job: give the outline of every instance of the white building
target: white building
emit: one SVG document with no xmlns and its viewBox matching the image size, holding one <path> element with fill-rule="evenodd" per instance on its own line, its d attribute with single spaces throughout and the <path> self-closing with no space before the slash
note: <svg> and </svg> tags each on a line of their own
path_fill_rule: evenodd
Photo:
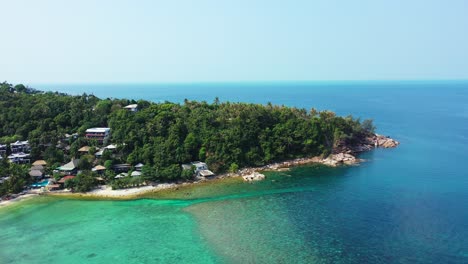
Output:
<svg viewBox="0 0 468 264">
<path fill-rule="evenodd" d="M 138 110 L 138 105 L 136 104 L 131 104 L 124 107 L 124 109 L 125 109 L 132 112 L 137 112 Z"/>
<path fill-rule="evenodd" d="M 29 152 L 30 150 L 30 146 L 28 141 L 17 141 L 15 142 L 10 144 L 10 148 L 13 154 L 14 153 L 25 152 Z"/>
<path fill-rule="evenodd" d="M 22 152 L 18 152 L 20 153 L 14 153 L 8 156 L 8 158 L 12 163 L 21 164 L 30 163 L 30 155 Z"/>
<path fill-rule="evenodd" d="M 98 141 L 99 143 L 103 143 L 107 142 L 110 137 L 110 128 L 91 128 L 86 130 L 86 138 L 89 139 L 94 139 Z"/>
<path fill-rule="evenodd" d="M 194 173 L 198 176 L 206 177 L 213 176 L 214 174 L 214 173 L 210 171 L 206 163 L 198 161 L 187 164 L 183 164 L 182 167 L 184 170 L 188 170 L 192 169 L 193 166 L 194 168 Z"/>
</svg>

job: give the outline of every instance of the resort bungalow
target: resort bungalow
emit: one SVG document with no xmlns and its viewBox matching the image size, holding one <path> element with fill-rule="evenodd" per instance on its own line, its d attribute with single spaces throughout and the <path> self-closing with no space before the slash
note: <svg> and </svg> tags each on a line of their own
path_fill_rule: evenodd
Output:
<svg viewBox="0 0 468 264">
<path fill-rule="evenodd" d="M 95 166 L 93 169 L 92 167 L 92 171 L 98 173 L 98 174 L 102 174 L 106 169 L 105 167 L 101 165 L 99 165 Z"/>
<path fill-rule="evenodd" d="M 18 164 L 23 164 L 30 163 L 30 155 L 22 152 L 18 152 L 20 153 L 14 153 L 8 156 L 8 158 L 10 161 L 10 162 Z"/>
<path fill-rule="evenodd" d="M 29 152 L 30 150 L 30 146 L 28 141 L 17 141 L 14 143 L 10 144 L 10 148 L 12 152 L 12 153 Z"/>
<path fill-rule="evenodd" d="M 0 144 L 0 157 L 3 156 L 5 156 L 7 151 L 7 145 L 4 145 Z"/>
<path fill-rule="evenodd" d="M 84 146 L 82 147 L 77 151 L 81 154 L 87 154 L 89 152 L 90 148 L 89 146 Z"/>
<path fill-rule="evenodd" d="M 123 172 L 127 172 L 131 169 L 131 165 L 129 164 L 117 164 L 112 167 L 112 168 L 116 173 Z"/>
<path fill-rule="evenodd" d="M 43 160 L 37 160 L 33 163 L 31 164 L 34 166 L 47 166 L 47 162 Z"/>
<path fill-rule="evenodd" d="M 42 172 L 44 171 L 44 167 L 41 165 L 34 165 L 36 166 L 32 166 L 30 169 L 30 171 L 34 170 L 38 170 Z"/>
<path fill-rule="evenodd" d="M 58 170 L 63 173 L 72 174 L 76 174 L 78 169 L 77 168 L 78 162 L 79 164 L 79 159 L 75 159 L 62 166 L 58 167 Z"/>
<path fill-rule="evenodd" d="M 106 149 L 100 149 L 95 153 L 95 157 L 97 158 L 101 158 L 105 150 Z"/>
<path fill-rule="evenodd" d="M 97 140 L 99 143 L 103 143 L 107 142 L 110 136 L 110 128 L 91 128 L 86 130 L 86 138 L 90 140 L 95 139 L 93 140 Z"/>
<path fill-rule="evenodd" d="M 43 178 L 44 175 L 42 171 L 40 170 L 30 170 L 29 175 L 36 181 L 38 181 Z"/>
<path fill-rule="evenodd" d="M 67 176 L 65 176 L 60 179 L 57 183 L 63 188 L 64 184 L 67 180 L 73 179 L 76 176 L 69 175 Z"/>
<path fill-rule="evenodd" d="M 131 177 L 138 177 L 142 175 L 143 174 L 139 171 L 134 171 L 131 173 Z"/>
<path fill-rule="evenodd" d="M 117 149 L 117 146 L 112 144 L 110 145 L 109 145 L 104 148 L 105 150 L 114 151 Z"/>
<path fill-rule="evenodd" d="M 141 171 L 144 166 L 145 165 L 141 163 L 137 163 L 139 164 L 135 165 L 135 167 L 134 167 L 136 171 Z"/>
<path fill-rule="evenodd" d="M 183 164 L 182 167 L 185 170 L 191 170 L 193 167 L 194 169 L 194 174 L 197 176 L 205 177 L 214 176 L 214 173 L 209 170 L 207 164 L 202 162 L 196 161 L 198 162 L 193 162 L 189 164 Z"/>
<path fill-rule="evenodd" d="M 128 173 L 121 173 L 119 174 L 114 177 L 116 179 L 118 179 L 128 177 Z"/>
<path fill-rule="evenodd" d="M 138 105 L 136 104 L 131 104 L 126 106 L 123 108 L 131 112 L 137 112 L 138 110 Z"/>
</svg>

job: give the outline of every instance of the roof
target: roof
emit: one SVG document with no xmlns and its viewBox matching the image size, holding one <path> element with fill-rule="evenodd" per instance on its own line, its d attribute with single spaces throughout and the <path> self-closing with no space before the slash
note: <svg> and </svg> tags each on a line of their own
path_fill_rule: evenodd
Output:
<svg viewBox="0 0 468 264">
<path fill-rule="evenodd" d="M 99 128 L 91 128 L 86 130 L 86 133 L 103 133 L 110 132 L 110 128 L 106 128 L 103 127 Z"/>
<path fill-rule="evenodd" d="M 136 104 L 131 104 L 124 107 L 126 109 L 134 109 L 138 108 L 138 105 Z"/>
<path fill-rule="evenodd" d="M 45 166 L 47 165 L 47 162 L 43 160 L 37 160 L 33 163 L 31 164 L 34 166 L 38 165 Z"/>
<path fill-rule="evenodd" d="M 143 175 L 142 174 L 141 172 L 137 171 L 133 171 L 131 174 L 132 177 L 139 176 Z"/>
<path fill-rule="evenodd" d="M 113 165 L 113 168 L 119 169 L 120 168 L 129 168 L 132 166 L 129 164 L 115 164 L 117 165 Z"/>
<path fill-rule="evenodd" d="M 94 154 L 96 155 L 94 156 L 102 156 L 104 151 L 105 150 L 100 150 Z"/>
<path fill-rule="evenodd" d="M 118 178 L 123 178 L 128 176 L 128 173 L 121 173 L 119 174 L 113 178 L 120 179 Z"/>
<path fill-rule="evenodd" d="M 20 146 L 29 144 L 29 142 L 27 141 L 17 141 L 13 143 L 11 143 L 11 146 Z"/>
<path fill-rule="evenodd" d="M 58 169 L 62 171 L 70 171 L 74 170 L 77 166 L 78 162 L 79 164 L 79 159 L 75 159 L 64 165 L 59 167 Z"/>
<path fill-rule="evenodd" d="M 92 170 L 93 171 L 97 171 L 106 170 L 106 168 L 105 167 L 101 165 L 99 165 L 95 166 Z"/>
<path fill-rule="evenodd" d="M 76 176 L 69 175 L 67 176 L 65 176 L 58 181 L 58 183 L 65 183 L 66 180 L 72 179 Z"/>
<path fill-rule="evenodd" d="M 33 177 L 42 177 L 43 175 L 43 173 L 39 170 L 31 170 L 29 173 L 30 176 Z"/>
<path fill-rule="evenodd" d="M 208 170 L 201 170 L 199 173 L 201 176 L 206 177 L 215 175 L 212 171 Z"/>
<path fill-rule="evenodd" d="M 30 155 L 22 152 L 18 152 L 20 153 L 14 153 L 8 156 L 9 159 L 22 158 L 30 157 L 28 156 Z"/>
<path fill-rule="evenodd" d="M 91 149 L 90 148 L 89 146 L 84 146 L 82 147 L 77 151 L 82 152 L 87 152 Z"/>
<path fill-rule="evenodd" d="M 105 149 L 116 149 L 117 147 L 118 146 L 112 144 L 107 146 L 106 145 Z"/>
<path fill-rule="evenodd" d="M 135 164 L 135 168 L 142 168 L 144 165 L 145 164 L 139 163 L 136 165 Z"/>
<path fill-rule="evenodd" d="M 40 171 L 44 170 L 44 167 L 41 165 L 34 165 L 36 166 L 32 166 L 30 169 L 30 171 L 35 170 L 40 170 Z"/>
</svg>

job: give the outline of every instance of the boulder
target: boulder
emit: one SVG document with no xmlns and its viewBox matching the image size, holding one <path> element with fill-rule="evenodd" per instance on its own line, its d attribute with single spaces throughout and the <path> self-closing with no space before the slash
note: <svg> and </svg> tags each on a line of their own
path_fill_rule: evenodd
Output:
<svg viewBox="0 0 468 264">
<path fill-rule="evenodd" d="M 358 163 L 359 160 L 354 157 L 353 155 L 346 153 L 337 153 L 339 154 L 335 154 L 331 155 L 322 161 L 322 164 L 334 167 L 338 166 L 343 164 L 350 165 Z"/>
<path fill-rule="evenodd" d="M 252 172 L 254 173 L 242 176 L 243 180 L 249 182 L 263 180 L 265 179 L 265 175 L 257 172 Z"/>
<path fill-rule="evenodd" d="M 397 147 L 400 143 L 397 141 L 391 138 L 380 135 L 376 135 L 376 137 L 374 140 L 376 148 L 377 147 L 388 148 L 392 148 Z"/>
</svg>

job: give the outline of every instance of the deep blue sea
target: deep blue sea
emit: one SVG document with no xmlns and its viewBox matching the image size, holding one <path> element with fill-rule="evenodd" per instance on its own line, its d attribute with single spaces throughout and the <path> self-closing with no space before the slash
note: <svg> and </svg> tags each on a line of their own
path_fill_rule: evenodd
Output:
<svg viewBox="0 0 468 264">
<path fill-rule="evenodd" d="M 374 119 L 379 133 L 388 135 L 400 141 L 401 145 L 397 149 L 377 150 L 363 154 L 368 161 L 359 166 L 335 169 L 304 167 L 293 170 L 289 175 L 272 175 L 273 181 L 245 187 L 245 195 L 233 196 L 223 199 L 221 194 L 211 201 L 197 203 L 183 210 L 183 214 L 190 214 L 196 223 L 193 234 L 202 240 L 210 254 L 218 255 L 215 261 L 241 263 L 468 263 L 468 81 L 347 82 L 195 84 L 37 85 L 34 88 L 60 91 L 75 94 L 86 92 L 101 97 L 143 99 L 159 102 L 168 101 L 181 102 L 185 99 L 213 101 L 216 96 L 222 101 L 282 104 L 304 108 L 329 109 L 340 115 L 349 115 Z"/>
</svg>

